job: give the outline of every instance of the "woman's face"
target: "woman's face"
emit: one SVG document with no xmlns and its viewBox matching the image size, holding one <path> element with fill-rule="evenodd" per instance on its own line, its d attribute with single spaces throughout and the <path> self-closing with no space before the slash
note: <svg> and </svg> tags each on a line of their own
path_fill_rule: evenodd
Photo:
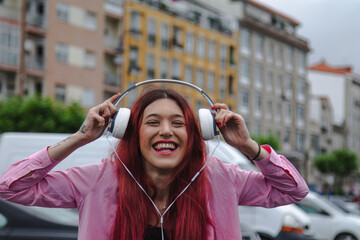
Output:
<svg viewBox="0 0 360 240">
<path fill-rule="evenodd" d="M 149 171 L 154 171 L 167 173 L 172 171 L 182 160 L 186 151 L 188 140 L 184 115 L 181 109 L 174 100 L 168 99 L 159 99 L 147 106 L 144 111 L 139 134 L 140 148 L 143 157 L 144 159 L 145 169 L 149 174 Z"/>
</svg>

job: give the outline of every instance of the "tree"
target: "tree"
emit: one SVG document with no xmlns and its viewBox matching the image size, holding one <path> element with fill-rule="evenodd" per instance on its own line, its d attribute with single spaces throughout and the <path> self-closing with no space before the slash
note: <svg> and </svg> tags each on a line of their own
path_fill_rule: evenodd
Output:
<svg viewBox="0 0 360 240">
<path fill-rule="evenodd" d="M 39 96 L 29 97 L 21 97 L 17 96 L 5 101 L 4 100 L 0 102 L 0 133 L 7 132 L 42 132 L 65 133 L 71 133 L 77 131 L 84 120 L 85 112 L 83 108 L 78 103 L 73 103 L 70 105 L 66 105 L 58 101 L 47 98 L 43 98 Z"/>
<path fill-rule="evenodd" d="M 343 192 L 342 186 L 343 186 L 343 179 L 353 173 L 357 173 L 359 167 L 357 155 L 353 152 L 347 149 L 338 149 L 328 154 L 323 154 L 318 156 L 314 158 L 314 162 L 313 163 L 316 168 L 322 173 L 327 174 L 333 174 L 335 178 L 334 189 L 337 194 L 342 194 Z"/>
<path fill-rule="evenodd" d="M 271 146 L 275 151 L 278 151 L 280 148 L 280 142 L 278 138 L 274 134 L 270 134 L 265 136 L 260 135 L 256 135 L 252 136 L 252 139 L 257 142 L 261 145 L 263 144 L 267 144 Z"/>
</svg>

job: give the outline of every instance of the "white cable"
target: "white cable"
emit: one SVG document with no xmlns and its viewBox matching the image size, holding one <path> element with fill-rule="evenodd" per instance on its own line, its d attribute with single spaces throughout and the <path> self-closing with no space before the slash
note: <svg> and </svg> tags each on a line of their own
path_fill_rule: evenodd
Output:
<svg viewBox="0 0 360 240">
<path fill-rule="evenodd" d="M 196 178 L 200 175 L 201 171 L 205 168 L 209 161 L 209 156 L 207 159 L 205 163 L 201 169 L 197 172 L 188 184 L 181 192 L 171 203 L 162 214 L 154 202 L 141 185 L 135 178 L 131 172 L 122 161 L 119 156 L 115 148 L 112 144 L 109 139 L 109 133 L 106 137 L 106 138 L 115 154 L 125 169 L 133 179 L 135 182 L 145 194 L 151 202 L 153 206 L 154 206 L 160 217 L 161 230 L 162 240 L 164 240 L 163 220 L 163 216 L 167 213 L 170 208 L 181 195 L 187 190 L 191 183 L 193 183 Z M 211 157 L 216 150 L 220 143 L 220 138 L 218 134 L 218 142 L 213 151 L 211 155 Z"/>
</svg>

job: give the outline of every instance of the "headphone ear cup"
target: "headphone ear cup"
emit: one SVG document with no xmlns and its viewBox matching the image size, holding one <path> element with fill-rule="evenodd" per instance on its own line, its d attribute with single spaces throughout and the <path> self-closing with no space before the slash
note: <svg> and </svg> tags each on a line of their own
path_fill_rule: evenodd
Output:
<svg viewBox="0 0 360 240">
<path fill-rule="evenodd" d="M 112 134 L 113 137 L 120 139 L 123 137 L 127 127 L 129 121 L 130 115 L 130 109 L 126 108 L 120 108 L 116 114 L 116 115 L 113 121 Z"/>
<path fill-rule="evenodd" d="M 201 131 L 202 139 L 205 140 L 209 140 L 214 138 L 216 130 L 215 121 L 213 116 L 210 110 L 205 108 L 201 108 L 200 110 L 199 108 L 199 118 Z"/>
</svg>

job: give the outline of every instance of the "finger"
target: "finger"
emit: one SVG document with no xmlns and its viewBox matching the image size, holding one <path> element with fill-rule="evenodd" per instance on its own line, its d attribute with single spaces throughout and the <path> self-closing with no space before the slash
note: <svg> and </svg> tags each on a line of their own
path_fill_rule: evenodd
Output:
<svg viewBox="0 0 360 240">
<path fill-rule="evenodd" d="M 229 109 L 227 105 L 223 103 L 215 103 L 211 108 L 212 110 L 216 110 L 223 109 L 228 110 Z"/>
<path fill-rule="evenodd" d="M 119 97 L 121 94 L 120 92 L 114 95 L 108 99 L 106 100 L 109 101 L 112 103 L 116 103 L 115 102 Z"/>
</svg>

